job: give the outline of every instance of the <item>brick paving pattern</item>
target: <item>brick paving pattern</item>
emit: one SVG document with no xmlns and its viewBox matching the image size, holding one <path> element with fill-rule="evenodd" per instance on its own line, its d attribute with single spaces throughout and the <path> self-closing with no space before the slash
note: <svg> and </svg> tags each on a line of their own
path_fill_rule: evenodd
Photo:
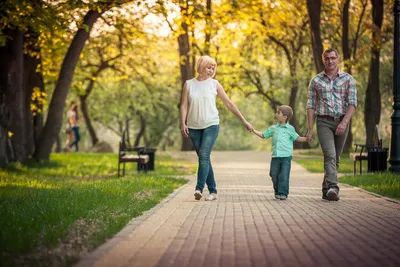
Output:
<svg viewBox="0 0 400 267">
<path fill-rule="evenodd" d="M 400 206 L 399 202 L 368 193 L 357 188 L 341 184 L 340 201 L 332 202 L 321 199 L 322 174 L 312 174 L 293 161 L 289 197 L 284 201 L 274 199 L 272 184 L 268 174 L 270 158 L 270 152 L 216 152 L 212 153 L 212 162 L 216 178 L 219 199 L 215 201 L 195 201 L 193 196 L 195 181 L 195 177 L 189 177 L 190 182 L 176 191 L 156 207 L 142 216 L 133 220 L 115 237 L 92 253 L 84 257 L 76 266 L 141 266 L 180 266 L 224 266 L 229 267 L 238 266 L 353 266 L 400 266 Z M 186 157 L 195 159 L 195 155 L 188 153 Z"/>
</svg>

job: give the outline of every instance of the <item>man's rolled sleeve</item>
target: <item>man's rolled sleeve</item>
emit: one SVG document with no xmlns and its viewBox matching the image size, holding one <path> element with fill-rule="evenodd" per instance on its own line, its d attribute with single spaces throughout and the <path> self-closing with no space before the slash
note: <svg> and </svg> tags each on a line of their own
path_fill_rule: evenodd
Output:
<svg viewBox="0 0 400 267">
<path fill-rule="evenodd" d="M 311 80 L 308 89 L 308 98 L 307 102 L 306 109 L 316 109 L 316 93 L 314 85 L 314 80 Z"/>
<path fill-rule="evenodd" d="M 351 105 L 355 105 L 353 106 L 357 107 L 357 93 L 355 80 L 352 76 L 349 81 L 349 87 L 348 100 L 348 104 Z"/>
</svg>

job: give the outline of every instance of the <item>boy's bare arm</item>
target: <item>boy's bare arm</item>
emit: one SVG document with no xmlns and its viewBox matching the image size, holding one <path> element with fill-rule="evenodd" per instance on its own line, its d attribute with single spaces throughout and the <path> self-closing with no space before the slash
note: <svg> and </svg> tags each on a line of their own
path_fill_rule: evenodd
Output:
<svg viewBox="0 0 400 267">
<path fill-rule="evenodd" d="M 264 138 L 262 139 L 266 138 L 262 135 L 262 133 L 254 129 L 253 128 L 253 133 L 260 137 L 260 138 Z"/>
<path fill-rule="evenodd" d="M 296 141 L 301 142 L 308 142 L 308 141 L 307 137 L 305 137 L 299 136 L 296 140 Z"/>
</svg>

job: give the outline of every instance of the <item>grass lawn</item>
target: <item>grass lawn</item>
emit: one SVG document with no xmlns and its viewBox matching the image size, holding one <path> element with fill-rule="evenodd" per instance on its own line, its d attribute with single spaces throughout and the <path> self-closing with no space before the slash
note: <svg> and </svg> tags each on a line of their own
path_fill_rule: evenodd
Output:
<svg viewBox="0 0 400 267">
<path fill-rule="evenodd" d="M 385 172 L 367 173 L 367 162 L 363 160 L 363 174 L 359 176 L 359 162 L 357 162 L 357 175 L 354 177 L 353 166 L 353 162 L 349 157 L 349 153 L 343 153 L 340 161 L 339 172 L 345 174 L 345 176 L 339 178 L 339 182 L 359 187 L 368 191 L 400 200 L 400 176 L 389 172 Z M 312 152 L 308 151 L 300 152 L 300 150 L 294 160 L 308 170 L 312 172 L 324 172 L 323 165 L 323 157 L 321 152 Z"/>
<path fill-rule="evenodd" d="M 122 229 L 131 219 L 140 215 L 157 204 L 175 189 L 187 182 L 178 176 L 195 173 L 196 164 L 174 159 L 165 155 L 156 154 L 155 172 L 136 174 L 136 164 L 127 164 L 126 176 L 122 178 L 117 178 L 117 154 L 98 154 L 62 153 L 52 155 L 49 162 L 39 163 L 29 162 L 25 164 L 14 164 L 5 169 L 0 169 L 0 266 L 13 266 L 17 265 L 32 266 L 69 266 L 78 259 L 80 253 L 91 250 L 99 245 Z"/>
</svg>

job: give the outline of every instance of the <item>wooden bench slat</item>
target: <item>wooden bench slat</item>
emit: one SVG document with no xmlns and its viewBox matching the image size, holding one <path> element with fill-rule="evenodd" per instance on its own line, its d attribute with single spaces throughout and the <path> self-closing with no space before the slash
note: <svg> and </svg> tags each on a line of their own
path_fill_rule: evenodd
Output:
<svg viewBox="0 0 400 267">
<path fill-rule="evenodd" d="M 360 155 L 359 151 L 358 153 L 351 153 L 349 154 L 349 158 L 353 160 L 353 161 L 362 160 L 367 160 L 368 156 L 368 153 L 366 152 L 361 153 L 361 155 Z"/>
<path fill-rule="evenodd" d="M 120 157 L 120 162 L 139 162 L 143 164 L 148 163 L 149 160 L 149 156 L 147 155 L 123 155 L 121 156 Z"/>
</svg>

